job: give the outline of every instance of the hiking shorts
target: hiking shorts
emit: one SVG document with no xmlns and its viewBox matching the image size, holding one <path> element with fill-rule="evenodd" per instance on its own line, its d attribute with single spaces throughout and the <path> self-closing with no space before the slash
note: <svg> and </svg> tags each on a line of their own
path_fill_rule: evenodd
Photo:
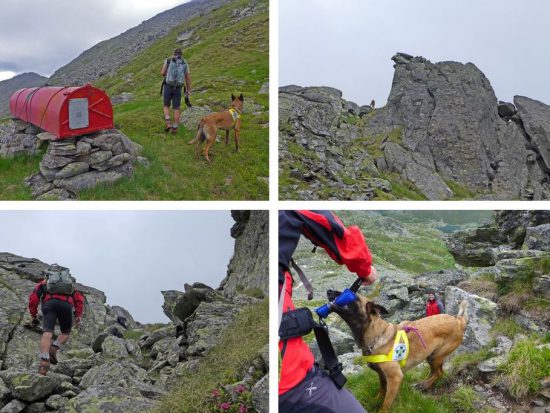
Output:
<svg viewBox="0 0 550 413">
<path fill-rule="evenodd" d="M 346 388 L 338 389 L 330 377 L 315 364 L 301 383 L 292 389 L 285 393 L 279 396 L 279 413 L 339 413 L 343 412 L 350 413 L 367 413 L 366 411 L 352 394 Z"/>
<path fill-rule="evenodd" d="M 172 87 L 166 84 L 165 83 L 163 90 L 164 106 L 167 107 L 173 106 L 171 107 L 176 110 L 180 109 L 182 94 L 182 87 Z"/>
<path fill-rule="evenodd" d="M 53 298 L 42 304 L 42 312 L 43 316 L 42 327 L 42 332 L 54 332 L 56 321 L 59 321 L 60 329 L 63 334 L 69 334 L 71 330 L 73 322 L 73 307 L 69 302 Z"/>
</svg>

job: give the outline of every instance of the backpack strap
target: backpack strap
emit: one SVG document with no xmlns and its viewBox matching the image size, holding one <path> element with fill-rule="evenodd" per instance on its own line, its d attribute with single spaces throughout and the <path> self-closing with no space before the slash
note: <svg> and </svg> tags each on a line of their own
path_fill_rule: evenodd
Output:
<svg viewBox="0 0 550 413">
<path fill-rule="evenodd" d="M 347 380 L 342 372 L 343 368 L 342 364 L 339 361 L 329 337 L 327 325 L 320 319 L 320 322 L 315 324 L 313 328 L 314 332 L 324 364 L 324 368 L 339 390 L 345 385 Z"/>
<path fill-rule="evenodd" d="M 306 289 L 308 293 L 308 300 L 312 300 L 313 296 L 313 288 L 310 282 L 305 275 L 303 271 L 296 263 L 293 258 L 291 258 L 290 263 L 292 267 L 298 274 L 301 281 Z"/>
</svg>

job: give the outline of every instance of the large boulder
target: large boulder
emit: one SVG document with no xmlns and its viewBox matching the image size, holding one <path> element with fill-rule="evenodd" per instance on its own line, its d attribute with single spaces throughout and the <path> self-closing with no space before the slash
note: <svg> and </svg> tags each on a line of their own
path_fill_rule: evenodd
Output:
<svg viewBox="0 0 550 413">
<path fill-rule="evenodd" d="M 184 293 L 174 290 L 168 290 L 166 291 L 161 291 L 164 299 L 164 302 L 162 306 L 164 314 L 173 322 L 178 322 L 180 321 L 174 313 L 174 308 L 179 299 L 183 299 Z"/>
<path fill-rule="evenodd" d="M 494 249 L 506 242 L 506 238 L 501 234 L 496 226 L 492 225 L 487 225 L 477 228 L 454 232 L 447 238 L 446 243 L 450 253 L 452 254 L 457 263 L 466 266 L 482 267 L 483 266 L 491 266 L 495 264 L 495 253 Z"/>
<path fill-rule="evenodd" d="M 186 321 L 187 340 L 189 344 L 187 355 L 195 357 L 200 356 L 217 344 L 219 339 L 229 325 L 233 322 L 238 310 L 238 309 L 233 303 L 216 301 L 214 302 L 201 302 L 192 315 Z"/>
<path fill-rule="evenodd" d="M 269 375 L 266 375 L 256 383 L 252 389 L 252 402 L 257 413 L 269 413 Z"/>
<path fill-rule="evenodd" d="M 129 356 L 124 339 L 112 335 L 108 335 L 104 340 L 101 346 L 103 356 L 109 358 L 121 359 L 128 358 Z"/>
<path fill-rule="evenodd" d="M 186 320 L 190 316 L 192 315 L 201 302 L 210 302 L 219 301 L 224 299 L 221 294 L 205 284 L 199 283 L 194 283 L 193 285 L 185 284 L 185 291 L 183 295 L 179 296 L 169 313 L 174 317 L 181 322 Z M 165 308 L 169 308 L 167 304 Z"/>
<path fill-rule="evenodd" d="M 146 377 L 146 371 L 132 363 L 128 361 L 109 361 L 101 365 L 92 368 L 84 374 L 80 383 L 80 387 L 84 389 L 93 386 L 105 384 L 109 384 L 114 386 L 119 385 L 126 387 L 130 386 L 134 380 L 144 381 Z"/>
<path fill-rule="evenodd" d="M 192 131 L 196 131 L 200 121 L 203 117 L 212 113 L 212 109 L 208 106 L 194 106 L 189 108 L 182 112 L 181 117 L 181 122 L 185 127 L 187 129 Z"/>
<path fill-rule="evenodd" d="M 487 299 L 466 292 L 457 287 L 451 286 L 446 288 L 445 295 L 445 306 L 447 314 L 456 315 L 460 304 L 465 299 L 468 303 L 468 310 L 467 308 L 468 318 L 467 325 L 462 344 L 457 351 L 462 352 L 469 352 L 478 350 L 484 346 L 488 345 L 492 339 L 490 332 L 496 321 L 497 304 Z"/>
<path fill-rule="evenodd" d="M 70 378 L 53 373 L 43 376 L 36 373 L 25 370 L 8 369 L 0 372 L 0 376 L 10 390 L 13 397 L 26 402 L 33 402 L 45 398 L 54 392 L 61 382 Z"/>
<path fill-rule="evenodd" d="M 137 389 L 130 387 L 121 387 L 110 383 L 91 386 L 69 401 L 64 407 L 59 410 L 59 413 L 76 413 L 99 412 L 122 413 L 137 411 L 148 411 L 152 409 L 156 406 L 156 402 L 150 399 L 144 398 Z"/>
</svg>

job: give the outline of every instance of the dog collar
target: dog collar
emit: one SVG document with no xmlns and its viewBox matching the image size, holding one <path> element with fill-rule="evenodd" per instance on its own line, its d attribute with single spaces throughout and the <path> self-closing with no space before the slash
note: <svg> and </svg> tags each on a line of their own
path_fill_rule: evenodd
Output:
<svg viewBox="0 0 550 413">
<path fill-rule="evenodd" d="M 380 355 L 370 355 L 362 357 L 365 362 L 370 363 L 381 363 L 391 361 L 399 361 L 401 368 L 405 365 L 408 357 L 409 351 L 409 342 L 407 334 L 404 330 L 399 330 L 396 335 L 393 346 L 389 353 Z"/>
</svg>

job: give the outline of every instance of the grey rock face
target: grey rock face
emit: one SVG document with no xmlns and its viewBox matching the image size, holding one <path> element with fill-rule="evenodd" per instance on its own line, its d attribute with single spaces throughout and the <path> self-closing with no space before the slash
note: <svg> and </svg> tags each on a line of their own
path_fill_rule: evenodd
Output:
<svg viewBox="0 0 550 413">
<path fill-rule="evenodd" d="M 462 345 L 457 351 L 475 351 L 490 343 L 491 339 L 490 331 L 496 320 L 497 304 L 491 301 L 473 294 L 470 294 L 456 287 L 451 286 L 446 288 L 445 299 L 445 305 L 447 314 L 456 315 L 458 312 L 458 306 L 462 300 L 468 300 L 468 321 Z"/>
<path fill-rule="evenodd" d="M 525 245 L 530 249 L 535 250 L 550 251 L 550 224 L 545 224 L 534 227 L 528 227 L 526 231 Z"/>
<path fill-rule="evenodd" d="M 205 116 L 212 113 L 212 109 L 208 106 L 193 106 L 192 108 L 188 108 L 183 111 L 181 115 L 181 122 L 185 127 L 186 129 L 195 131 L 197 128 L 200 120 Z"/>
<path fill-rule="evenodd" d="M 236 222 L 235 226 L 232 230 L 232 234 L 235 238 L 235 249 L 234 254 L 229 264 L 227 276 L 221 283 L 224 294 L 232 296 L 240 292 L 245 292 L 256 289 L 268 294 L 269 276 L 265 269 L 268 268 L 269 222 L 269 214 L 265 211 L 251 211 L 247 217 L 242 214 L 232 214 Z M 235 228 L 239 228 L 238 232 Z"/>
<path fill-rule="evenodd" d="M 506 242 L 506 240 L 495 226 L 489 225 L 488 226 L 462 231 L 458 231 L 450 235 L 447 240 L 447 246 L 450 252 L 459 264 L 467 266 L 490 266 L 495 264 L 495 256 L 493 249 Z"/>
<path fill-rule="evenodd" d="M 528 135 L 541 157 L 547 170 L 550 169 L 550 106 L 546 105 L 541 102 L 521 96 L 515 96 L 514 102 L 518 109 L 518 113 L 522 121 Z"/>
<path fill-rule="evenodd" d="M 88 389 L 82 392 L 74 398 L 64 407 L 58 411 L 62 413 L 75 413 L 73 412 L 83 413 L 91 411 L 105 411 L 116 413 L 124 413 L 132 411 L 147 411 L 154 408 L 156 404 L 153 400 L 148 399 L 142 396 L 139 391 L 130 387 L 121 387 L 110 384 L 104 384 L 89 387 Z"/>
<path fill-rule="evenodd" d="M 548 199 L 550 195 L 550 143 L 549 105 L 516 96 L 517 115 L 514 105 L 503 102 L 499 104 L 489 81 L 475 65 L 452 62 L 432 63 L 423 58 L 400 53 L 393 57 L 395 72 L 391 90 L 386 107 L 363 114 L 356 104 L 343 100 L 339 91 L 324 87 L 305 88 L 290 86 L 280 88 L 280 135 L 279 146 L 281 170 L 295 184 L 282 186 L 280 194 L 293 199 L 328 199 L 328 187 L 340 196 L 339 190 L 356 190 L 368 193 L 366 182 L 376 171 L 358 175 L 357 167 L 368 150 L 378 156 L 376 163 L 382 173 L 395 172 L 392 183 L 412 185 L 416 192 L 429 199 L 448 199 L 454 196 L 485 199 Z M 547 162 L 539 161 L 545 158 L 545 150 L 549 153 Z M 352 195 L 346 194 L 343 199 L 351 199 Z"/>
<path fill-rule="evenodd" d="M 254 405 L 255 410 L 259 413 L 269 413 L 269 375 L 265 375 L 261 380 L 256 383 L 252 389 L 252 401 Z"/>
</svg>

